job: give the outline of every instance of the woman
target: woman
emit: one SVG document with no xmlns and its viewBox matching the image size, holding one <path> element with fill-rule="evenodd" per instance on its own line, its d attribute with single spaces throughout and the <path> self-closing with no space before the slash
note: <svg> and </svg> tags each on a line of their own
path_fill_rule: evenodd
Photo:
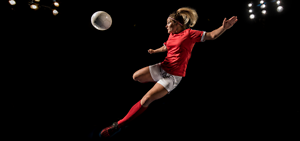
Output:
<svg viewBox="0 0 300 141">
<path fill-rule="evenodd" d="M 212 32 L 208 32 L 189 29 L 193 27 L 196 23 L 198 16 L 195 10 L 187 7 L 184 7 L 179 9 L 175 12 L 169 15 L 166 27 L 168 31 L 169 35 L 168 40 L 164 43 L 162 47 L 155 50 L 151 49 L 147 50 L 150 54 L 163 52 L 167 51 L 167 55 L 163 62 L 153 65 L 145 67 L 137 71 L 133 75 L 134 80 L 142 83 L 149 82 L 157 82 L 143 97 L 142 99 L 133 106 L 125 117 L 112 125 L 106 128 L 101 131 L 100 136 L 104 138 L 113 136 L 116 133 L 123 127 L 142 113 L 143 113 L 152 102 L 163 97 L 169 93 L 178 85 L 181 80 L 186 74 L 186 70 L 189 59 L 190 59 L 192 50 L 196 42 L 202 42 L 206 40 L 214 40 L 217 38 L 228 29 L 232 27 L 237 21 L 237 17 L 234 16 L 228 20 L 224 19 L 222 26 Z"/>
</svg>

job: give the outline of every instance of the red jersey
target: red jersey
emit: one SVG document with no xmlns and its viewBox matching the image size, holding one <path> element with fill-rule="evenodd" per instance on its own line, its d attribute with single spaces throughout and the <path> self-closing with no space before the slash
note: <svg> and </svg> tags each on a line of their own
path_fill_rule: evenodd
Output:
<svg viewBox="0 0 300 141">
<path fill-rule="evenodd" d="M 189 59 L 190 59 L 192 50 L 196 42 L 202 42 L 204 41 L 205 31 L 192 30 L 189 28 L 177 34 L 173 34 L 173 33 L 170 34 L 168 39 L 164 44 L 167 48 L 168 52 L 166 57 L 162 63 L 161 64 L 162 69 L 166 71 L 168 73 L 173 75 L 185 77 L 186 73 L 187 66 Z"/>
</svg>

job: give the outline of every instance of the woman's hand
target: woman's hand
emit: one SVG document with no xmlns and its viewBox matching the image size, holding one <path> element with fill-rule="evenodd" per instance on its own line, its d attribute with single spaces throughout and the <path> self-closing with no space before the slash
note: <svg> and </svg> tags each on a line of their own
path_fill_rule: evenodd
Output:
<svg viewBox="0 0 300 141">
<path fill-rule="evenodd" d="M 148 53 L 152 54 L 156 52 L 152 49 L 150 49 L 149 48 Z"/>
<path fill-rule="evenodd" d="M 155 50 L 151 49 L 148 50 L 148 53 L 152 54 L 155 53 L 166 52 L 167 50 L 168 49 L 164 46 L 162 46 L 162 47 Z"/>
<path fill-rule="evenodd" d="M 227 30 L 228 29 L 229 29 L 238 21 L 237 16 L 234 16 L 232 17 L 228 20 L 226 20 L 226 17 L 223 21 L 223 22 L 222 26 L 225 27 L 223 28 Z"/>
</svg>

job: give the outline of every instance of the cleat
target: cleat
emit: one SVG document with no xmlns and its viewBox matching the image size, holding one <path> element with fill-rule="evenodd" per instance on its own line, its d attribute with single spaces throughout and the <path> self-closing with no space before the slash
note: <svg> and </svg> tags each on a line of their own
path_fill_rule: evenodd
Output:
<svg viewBox="0 0 300 141">
<path fill-rule="evenodd" d="M 116 122 L 115 122 L 110 126 L 105 128 L 99 133 L 99 137 L 102 138 L 110 138 L 112 137 L 119 132 L 120 132 L 121 128 L 118 127 L 118 123 Z"/>
</svg>

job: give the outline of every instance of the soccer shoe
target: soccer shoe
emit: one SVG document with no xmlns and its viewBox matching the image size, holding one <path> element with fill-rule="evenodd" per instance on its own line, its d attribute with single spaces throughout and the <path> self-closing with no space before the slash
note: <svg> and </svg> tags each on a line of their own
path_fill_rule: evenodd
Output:
<svg viewBox="0 0 300 141">
<path fill-rule="evenodd" d="M 110 126 L 105 128 L 100 132 L 99 137 L 102 138 L 108 138 L 112 137 L 119 132 L 120 132 L 121 128 L 118 127 L 118 123 L 116 122 L 115 122 Z"/>
</svg>

